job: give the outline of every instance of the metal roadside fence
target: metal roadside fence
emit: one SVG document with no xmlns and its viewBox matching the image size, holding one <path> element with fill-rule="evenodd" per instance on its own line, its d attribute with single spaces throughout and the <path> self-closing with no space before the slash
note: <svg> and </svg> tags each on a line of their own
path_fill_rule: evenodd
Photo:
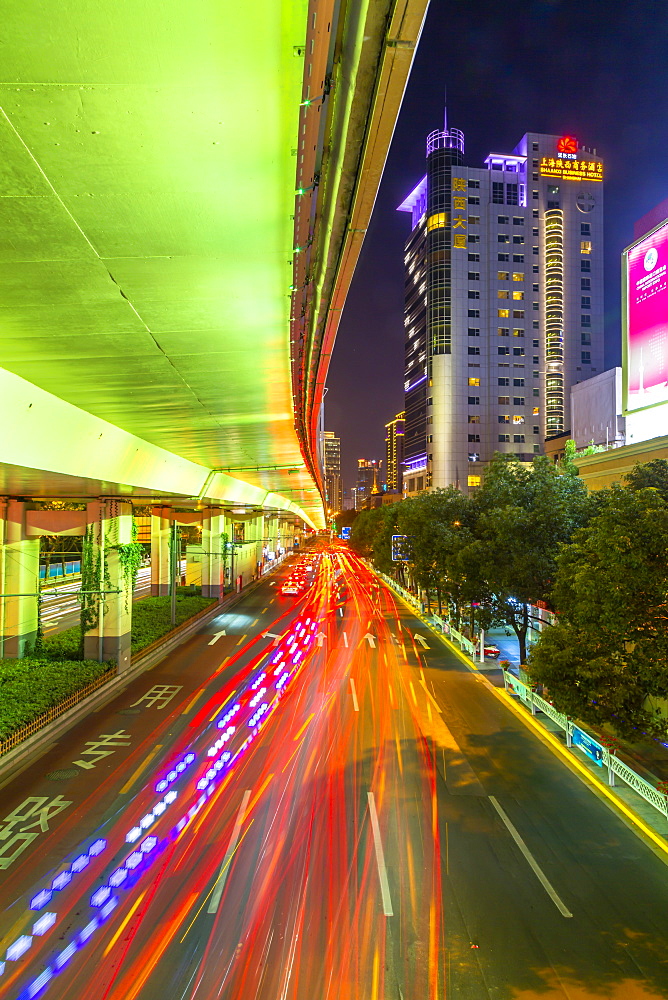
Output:
<svg viewBox="0 0 668 1000">
<path fill-rule="evenodd" d="M 575 723 L 572 719 L 557 711 L 555 707 L 508 671 L 504 669 L 503 674 L 506 691 L 513 692 L 535 717 L 539 711 L 549 718 L 565 732 L 567 747 L 575 747 L 601 767 L 607 769 L 608 783 L 611 787 L 615 787 L 617 776 L 665 817 L 668 818 L 668 797 L 621 760 L 605 746 Z"/>
</svg>

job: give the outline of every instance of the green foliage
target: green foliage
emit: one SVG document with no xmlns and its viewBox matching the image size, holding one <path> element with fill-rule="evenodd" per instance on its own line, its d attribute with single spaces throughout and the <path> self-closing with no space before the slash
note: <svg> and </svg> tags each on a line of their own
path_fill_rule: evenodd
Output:
<svg viewBox="0 0 668 1000">
<path fill-rule="evenodd" d="M 40 659 L 28 659 L 12 660 L 0 660 L 0 740 L 7 739 L 12 733 L 26 725 L 55 705 L 105 673 L 109 668 L 109 664 L 92 661 L 69 662 L 65 661 L 47 661 Z"/>
<path fill-rule="evenodd" d="M 350 541 L 351 547 L 361 555 L 367 557 L 372 558 L 377 568 L 383 572 L 390 573 L 396 569 L 396 565 L 391 561 L 391 535 L 397 533 L 396 521 L 398 504 L 392 504 L 358 512 L 357 516 L 353 522 Z"/>
<path fill-rule="evenodd" d="M 656 459 L 644 464 L 637 463 L 624 479 L 626 484 L 632 491 L 651 487 L 657 489 L 664 503 L 668 503 L 668 461 L 661 459 Z"/>
<path fill-rule="evenodd" d="M 596 515 L 559 554 L 553 598 L 560 615 L 558 623 L 543 634 L 530 659 L 531 677 L 547 686 L 557 708 L 590 722 L 610 722 L 623 734 L 631 727 L 655 725 L 642 705 L 646 695 L 668 696 L 668 601 L 666 583 L 666 564 L 668 557 L 668 510 L 657 489 L 627 489 L 615 486 L 598 494 Z"/>
<path fill-rule="evenodd" d="M 342 527 L 348 526 L 352 526 L 359 513 L 356 509 L 349 509 L 340 511 L 335 514 L 334 523 L 335 532 L 340 535 Z"/>
</svg>

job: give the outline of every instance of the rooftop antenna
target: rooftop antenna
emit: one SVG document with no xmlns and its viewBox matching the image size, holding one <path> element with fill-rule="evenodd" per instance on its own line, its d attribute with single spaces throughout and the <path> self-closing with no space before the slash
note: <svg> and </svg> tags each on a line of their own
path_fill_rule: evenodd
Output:
<svg viewBox="0 0 668 1000">
<path fill-rule="evenodd" d="M 447 85 L 444 85 L 444 132 L 447 133 Z"/>
</svg>

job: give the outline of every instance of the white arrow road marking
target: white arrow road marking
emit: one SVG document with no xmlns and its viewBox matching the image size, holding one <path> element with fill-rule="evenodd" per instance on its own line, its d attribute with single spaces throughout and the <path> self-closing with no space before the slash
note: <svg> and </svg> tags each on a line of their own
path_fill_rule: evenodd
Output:
<svg viewBox="0 0 668 1000">
<path fill-rule="evenodd" d="M 321 631 L 316 635 L 318 647 L 322 647 L 323 643 L 323 641 L 326 637 L 326 634 Z"/>
<path fill-rule="evenodd" d="M 208 913 L 216 913 L 220 902 L 228 874 L 231 861 L 238 842 L 245 813 L 252 790 L 246 790 L 243 796 L 241 805 L 237 815 L 235 824 L 229 844 L 221 866 L 207 910 Z"/>
<path fill-rule="evenodd" d="M 345 647 L 348 648 L 349 645 L 348 640 L 347 633 L 345 632 L 343 632 L 343 639 Z"/>
<path fill-rule="evenodd" d="M 359 706 L 356 691 L 354 680 L 351 676 L 350 679 L 350 684 L 354 710 L 359 713 Z"/>
<path fill-rule="evenodd" d="M 559 911 L 565 917 L 570 919 L 573 915 L 565 905 L 550 882 L 541 869 L 521 836 L 503 809 L 494 796 L 490 795 L 489 800 L 495 809 L 523 855 Z"/>
<path fill-rule="evenodd" d="M 223 629 L 215 634 L 208 644 L 211 645 L 215 644 L 221 636 L 225 636 L 227 632 Z"/>
<path fill-rule="evenodd" d="M 375 648 L 376 646 L 375 639 L 373 635 L 369 633 L 367 633 L 363 638 L 367 639 L 371 648 Z"/>
<path fill-rule="evenodd" d="M 263 637 L 270 637 L 274 640 L 273 642 L 273 646 L 277 645 L 280 639 L 280 635 L 273 633 L 267 632 L 262 633 Z"/>
<path fill-rule="evenodd" d="M 428 644 L 420 634 L 416 633 L 413 638 L 422 644 L 421 645 L 425 648 L 430 648 Z"/>
</svg>

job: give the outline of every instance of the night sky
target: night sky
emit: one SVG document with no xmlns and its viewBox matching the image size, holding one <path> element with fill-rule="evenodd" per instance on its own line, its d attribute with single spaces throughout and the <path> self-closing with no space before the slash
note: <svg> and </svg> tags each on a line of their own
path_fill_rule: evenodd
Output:
<svg viewBox="0 0 668 1000">
<path fill-rule="evenodd" d="M 633 223 L 668 195 L 668 4 L 660 0 L 433 0 L 420 42 L 370 226 L 343 315 L 330 370 L 324 425 L 341 436 L 344 485 L 355 485 L 357 457 L 384 458 L 384 424 L 403 408 L 403 243 L 410 230 L 410 216 L 395 209 L 424 174 L 426 134 L 443 126 L 444 90 L 447 86 L 448 124 L 465 132 L 465 164 L 480 167 L 488 152 L 510 152 L 526 131 L 576 135 L 582 145 L 595 147 L 605 161 L 605 293 L 606 369 L 621 362 L 620 294 L 620 253 L 633 239 Z"/>
</svg>

